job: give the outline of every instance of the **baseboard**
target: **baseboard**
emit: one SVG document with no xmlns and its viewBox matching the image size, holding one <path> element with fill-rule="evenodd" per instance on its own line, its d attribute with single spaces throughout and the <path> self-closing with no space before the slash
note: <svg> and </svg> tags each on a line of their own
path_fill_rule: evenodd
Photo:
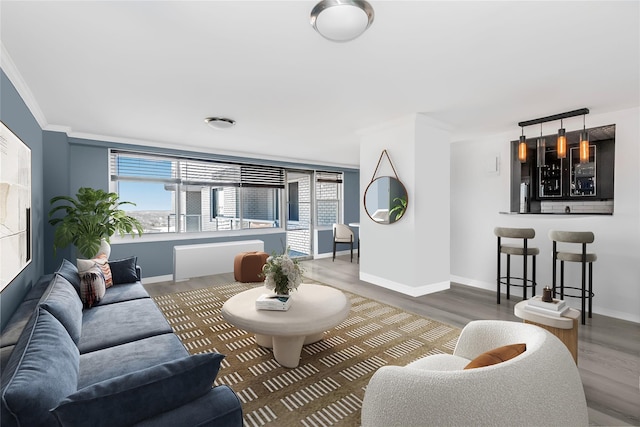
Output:
<svg viewBox="0 0 640 427">
<path fill-rule="evenodd" d="M 151 284 L 161 282 L 169 281 L 173 281 L 173 275 L 169 274 L 171 275 L 156 276 L 152 277 L 144 277 L 141 281 L 145 284 Z M 184 279 L 187 280 L 189 279 Z"/>
<path fill-rule="evenodd" d="M 496 288 L 496 282 L 486 282 L 454 275 L 451 275 L 450 278 L 451 282 L 453 282 L 478 288 L 489 290 L 495 292 Z"/>
<path fill-rule="evenodd" d="M 417 297 L 445 290 L 450 289 L 450 281 L 446 281 L 442 282 L 429 284 L 416 287 L 412 287 L 383 278 L 361 272 L 359 278 L 364 281 L 391 290 L 414 297 Z"/>
<path fill-rule="evenodd" d="M 315 253 L 313 258 L 315 259 L 332 258 L 334 253 L 330 252 L 328 253 L 316 254 Z M 346 255 L 346 256 L 350 255 L 350 250 L 345 250 L 347 251 L 336 251 L 336 257 Z M 354 262 L 357 258 L 358 254 L 358 250 L 354 248 L 353 254 Z"/>
</svg>

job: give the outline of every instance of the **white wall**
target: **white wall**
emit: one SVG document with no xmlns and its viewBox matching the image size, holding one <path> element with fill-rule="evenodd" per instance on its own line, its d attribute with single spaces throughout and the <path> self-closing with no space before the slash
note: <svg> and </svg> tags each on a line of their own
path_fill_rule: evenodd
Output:
<svg viewBox="0 0 640 427">
<path fill-rule="evenodd" d="M 635 108 L 604 114 L 588 114 L 587 127 L 616 124 L 615 188 L 614 215 L 589 216 L 575 215 L 503 215 L 500 211 L 510 211 L 510 172 L 509 168 L 510 142 L 519 136 L 519 128 L 489 137 L 471 141 L 453 143 L 451 149 L 451 280 L 460 283 L 495 290 L 496 262 L 496 238 L 493 233 L 494 226 L 531 227 L 537 231 L 533 244 L 540 249 L 537 270 L 537 281 L 542 286 L 551 284 L 552 260 L 552 244 L 548 237 L 549 229 L 593 231 L 595 235 L 595 242 L 587 247 L 599 256 L 594 265 L 594 291 L 593 312 L 640 323 L 640 108 Z M 565 285 L 580 285 L 579 264 L 566 263 Z M 500 169 L 498 174 L 488 172 L 488 165 L 495 156 L 500 156 Z M 517 256 L 512 264 L 512 275 L 521 276 L 521 260 Z M 579 307 L 580 299 L 566 298 L 571 305 Z M 430 197 L 425 187 L 416 197 Z M 521 295 L 521 288 L 513 288 L 515 295 Z"/>
<path fill-rule="evenodd" d="M 416 296 L 449 288 L 449 170 L 450 139 L 448 131 L 422 115 L 413 114 L 364 131 L 361 136 L 360 155 L 362 200 L 366 189 L 372 179 L 382 151 L 387 150 L 398 177 L 405 185 L 408 195 L 408 209 L 401 220 L 388 226 L 371 221 L 361 203 L 360 239 L 361 249 L 360 268 L 360 279 L 389 289 Z M 385 155 L 375 177 L 395 175 Z"/>
</svg>

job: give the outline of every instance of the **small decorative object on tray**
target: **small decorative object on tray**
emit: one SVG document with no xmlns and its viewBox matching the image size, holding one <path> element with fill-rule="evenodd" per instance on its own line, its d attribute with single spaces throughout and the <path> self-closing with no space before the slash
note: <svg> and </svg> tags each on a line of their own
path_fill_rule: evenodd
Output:
<svg viewBox="0 0 640 427">
<path fill-rule="evenodd" d="M 542 298 L 541 298 L 543 302 L 553 302 L 551 288 L 548 286 L 546 286 L 543 290 Z"/>
<path fill-rule="evenodd" d="M 256 301 L 256 309 L 259 310 L 286 311 L 290 308 L 292 301 L 291 296 L 287 295 L 265 294 L 261 294 Z"/>
</svg>

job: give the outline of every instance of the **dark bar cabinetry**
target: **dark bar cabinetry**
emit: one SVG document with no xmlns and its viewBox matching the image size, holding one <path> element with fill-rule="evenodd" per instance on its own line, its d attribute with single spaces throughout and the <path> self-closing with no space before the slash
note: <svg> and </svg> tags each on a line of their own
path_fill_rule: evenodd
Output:
<svg viewBox="0 0 640 427">
<path fill-rule="evenodd" d="M 538 198 L 553 197 L 553 198 L 562 197 L 563 193 L 563 159 L 558 159 L 555 150 L 550 150 L 545 152 L 545 164 L 538 167 Z"/>
<path fill-rule="evenodd" d="M 517 157 L 517 149 L 518 141 L 512 141 L 511 212 L 526 213 L 559 213 L 552 208 L 562 203 L 563 207 L 562 213 L 574 213 L 572 208 L 577 208 L 576 202 L 580 205 L 590 205 L 589 209 L 582 209 L 581 214 L 586 210 L 595 214 L 602 213 L 611 213 L 614 196 L 615 146 L 615 124 L 596 128 L 589 129 L 589 157 L 587 161 L 581 161 L 579 157 L 579 131 L 567 132 L 567 154 L 565 158 L 558 158 L 556 148 L 556 135 L 545 135 L 546 147 L 537 147 L 536 138 L 527 141 L 527 160 L 522 164 Z M 601 212 L 598 211 L 598 204 L 606 202 L 610 206 Z M 590 202 L 586 204 L 577 202 Z"/>
<path fill-rule="evenodd" d="M 570 185 L 570 196 L 574 197 L 585 196 L 597 196 L 597 172 L 596 168 L 597 162 L 597 147 L 594 145 L 590 145 L 590 151 L 589 162 L 581 163 L 579 157 L 579 148 L 572 148 L 570 151 L 571 166 Z"/>
</svg>

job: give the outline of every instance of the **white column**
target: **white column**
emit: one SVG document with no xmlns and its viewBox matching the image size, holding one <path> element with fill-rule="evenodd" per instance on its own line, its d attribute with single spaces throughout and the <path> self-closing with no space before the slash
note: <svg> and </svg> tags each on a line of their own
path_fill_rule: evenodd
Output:
<svg viewBox="0 0 640 427">
<path fill-rule="evenodd" d="M 359 279 L 390 289 L 414 296 L 435 292 L 449 288 L 450 266 L 449 234 L 450 212 L 450 135 L 446 127 L 422 114 L 412 114 L 361 132 L 360 157 L 362 200 L 366 189 L 373 177 L 374 171 L 383 150 L 387 150 L 399 178 L 407 189 L 408 197 L 408 210 L 399 222 L 383 226 L 371 220 L 361 204 L 360 234 L 362 249 Z M 395 175 L 385 156 L 375 177 Z"/>
</svg>

